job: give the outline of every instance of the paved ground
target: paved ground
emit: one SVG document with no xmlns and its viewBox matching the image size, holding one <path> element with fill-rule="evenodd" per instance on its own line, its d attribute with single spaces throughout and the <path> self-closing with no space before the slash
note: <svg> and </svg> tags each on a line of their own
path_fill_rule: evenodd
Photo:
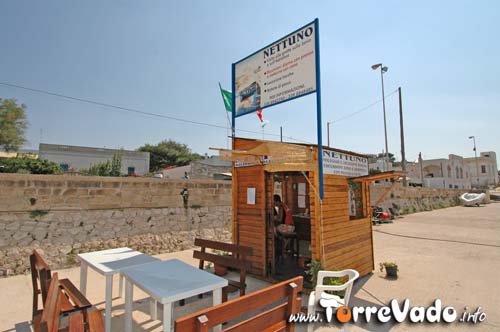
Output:
<svg viewBox="0 0 500 332">
<path fill-rule="evenodd" d="M 394 261 L 399 265 L 399 278 L 395 280 L 388 280 L 377 270 L 370 276 L 364 278 L 354 287 L 358 288 L 350 305 L 371 305 L 380 306 L 380 302 L 387 303 L 393 298 L 403 300 L 409 297 L 411 306 L 426 306 L 439 297 L 445 306 L 452 306 L 457 310 L 459 317 L 463 312 L 464 306 L 468 306 L 470 312 L 481 306 L 487 317 L 486 321 L 480 324 L 453 324 L 449 325 L 435 324 L 430 325 L 418 324 L 376 325 L 348 327 L 346 331 L 400 331 L 409 330 L 413 331 L 444 330 L 485 331 L 500 331 L 500 203 L 493 203 L 486 206 L 476 207 L 456 207 L 409 215 L 399 219 L 394 223 L 374 227 L 375 262 Z"/>
<path fill-rule="evenodd" d="M 409 298 L 412 306 L 427 306 L 437 298 L 442 299 L 444 306 L 454 306 L 460 316 L 465 305 L 473 312 L 480 305 L 487 316 L 486 322 L 474 325 L 453 323 L 449 325 L 439 324 L 377 324 L 373 321 L 369 324 L 344 325 L 343 331 L 441 331 L 445 330 L 476 331 L 500 331 L 500 202 L 477 208 L 457 207 L 409 215 L 397 220 L 394 224 L 374 227 L 375 262 L 394 261 L 399 265 L 400 277 L 396 280 L 386 280 L 378 270 L 356 283 L 350 306 L 380 306 L 393 298 L 402 299 Z M 31 279 L 27 275 L 0 279 L 0 332 L 13 331 L 25 331 L 31 314 Z M 135 290 L 134 331 L 144 331 L 153 332 L 161 330 L 161 322 L 148 320 L 149 307 L 145 294 Z M 104 278 L 89 270 L 88 298 L 103 309 Z M 201 300 L 192 299 L 183 307 L 174 307 L 175 318 L 200 308 L 211 305 L 211 297 L 206 297 Z M 123 300 L 117 297 L 113 303 L 113 331 L 123 331 Z M 191 257 L 191 250 L 157 256 L 163 259 L 176 257 L 191 264 L 197 265 Z M 78 286 L 79 278 L 79 268 L 59 271 L 61 277 L 70 277 Z M 253 279 L 249 283 L 249 292 L 266 286 L 265 282 Z M 320 326 L 318 332 L 340 330 L 338 325 Z M 298 326 L 296 331 L 306 331 L 305 326 Z"/>
</svg>

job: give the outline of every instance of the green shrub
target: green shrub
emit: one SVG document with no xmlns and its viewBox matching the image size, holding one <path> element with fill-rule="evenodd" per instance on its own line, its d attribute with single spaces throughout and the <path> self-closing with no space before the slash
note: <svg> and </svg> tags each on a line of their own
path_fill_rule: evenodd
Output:
<svg viewBox="0 0 500 332">
<path fill-rule="evenodd" d="M 55 163 L 47 160 L 37 159 L 32 158 L 34 157 L 23 156 L 19 156 L 15 158 L 0 158 L 0 172 L 5 173 L 33 174 L 62 174 L 62 169 Z"/>
<path fill-rule="evenodd" d="M 81 169 L 80 172 L 86 175 L 101 176 L 121 176 L 122 152 L 114 153 L 111 161 L 109 160 L 91 165 L 88 169 Z"/>
<path fill-rule="evenodd" d="M 346 282 L 348 278 L 346 277 L 325 277 L 323 280 L 323 285 L 327 285 L 338 286 L 342 285 Z M 345 290 L 341 290 L 343 291 L 326 291 L 326 293 L 339 296 L 340 298 L 344 298 L 345 294 Z"/>
<path fill-rule="evenodd" d="M 44 215 L 48 214 L 48 211 L 44 210 L 34 210 L 30 211 L 30 218 L 37 219 L 35 218 L 46 216 Z"/>
</svg>

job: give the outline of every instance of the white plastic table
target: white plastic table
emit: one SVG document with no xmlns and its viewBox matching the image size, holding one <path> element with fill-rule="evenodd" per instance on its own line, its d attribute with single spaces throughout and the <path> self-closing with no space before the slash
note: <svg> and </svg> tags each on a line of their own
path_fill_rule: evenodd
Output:
<svg viewBox="0 0 500 332">
<path fill-rule="evenodd" d="M 114 274 L 119 273 L 125 268 L 161 261 L 159 259 L 126 247 L 112 249 L 79 254 L 78 257 L 81 262 L 80 273 L 80 290 L 85 296 L 87 283 L 87 272 L 89 266 L 97 272 L 106 277 L 105 315 L 105 332 L 111 332 L 112 288 L 113 290 L 113 278 Z M 119 292 L 119 296 L 122 296 L 123 277 L 120 275 Z"/>
<path fill-rule="evenodd" d="M 151 263 L 145 265 L 124 269 L 122 273 L 125 279 L 125 332 L 132 332 L 133 288 L 134 285 L 151 296 L 150 309 L 150 314 L 152 319 L 156 319 L 157 315 L 157 302 L 163 304 L 163 332 L 171 332 L 173 303 L 177 301 L 208 292 L 213 291 L 213 306 L 222 303 L 222 288 L 228 285 L 227 280 L 187 264 L 177 259 L 174 259 L 166 261 Z"/>
</svg>

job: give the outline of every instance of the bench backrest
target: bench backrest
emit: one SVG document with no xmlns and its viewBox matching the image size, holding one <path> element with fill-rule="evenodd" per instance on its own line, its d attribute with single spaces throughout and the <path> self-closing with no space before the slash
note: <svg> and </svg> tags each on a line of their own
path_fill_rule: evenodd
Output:
<svg viewBox="0 0 500 332">
<path fill-rule="evenodd" d="M 241 321 L 224 329 L 225 332 L 264 331 L 273 326 L 273 331 L 293 331 L 294 327 L 292 323 L 288 323 L 288 317 L 299 312 L 301 305 L 301 299 L 297 294 L 302 291 L 303 281 L 303 277 L 296 277 L 279 283 L 252 293 L 178 319 L 175 322 L 175 332 L 204 332 L 217 325 L 251 314 L 252 316 Z"/>
<path fill-rule="evenodd" d="M 251 266 L 250 263 L 246 258 L 252 254 L 252 248 L 238 245 L 196 238 L 195 241 L 195 246 L 201 247 L 200 251 L 193 251 L 193 257 L 200 260 L 199 265 L 200 270 L 204 268 L 204 261 L 207 261 L 219 264 L 240 270 L 249 270 Z M 206 249 L 210 249 L 224 251 L 230 253 L 232 256 L 223 256 L 207 252 Z"/>
<path fill-rule="evenodd" d="M 61 297 L 64 296 L 61 291 L 59 283 L 58 274 L 54 273 L 49 284 L 46 301 L 44 303 L 44 307 L 39 324 L 39 328 L 34 329 L 43 332 L 57 332 L 59 329 L 59 319 L 61 311 Z"/>
<path fill-rule="evenodd" d="M 38 250 L 33 250 L 33 253 L 29 256 L 33 291 L 33 317 L 37 314 L 38 310 L 38 305 L 39 295 L 42 294 L 42 304 L 46 302 L 48 288 L 48 284 L 51 278 L 51 271 L 49 266 L 37 251 Z"/>
</svg>

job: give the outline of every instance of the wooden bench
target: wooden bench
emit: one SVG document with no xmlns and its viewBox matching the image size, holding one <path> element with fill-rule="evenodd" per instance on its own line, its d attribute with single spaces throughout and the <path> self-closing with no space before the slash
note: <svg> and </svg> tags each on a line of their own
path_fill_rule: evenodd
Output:
<svg viewBox="0 0 500 332">
<path fill-rule="evenodd" d="M 199 268 L 203 270 L 204 268 L 204 262 L 206 261 L 221 265 L 238 270 L 240 275 L 239 281 L 232 280 L 228 280 L 228 286 L 223 288 L 222 301 L 227 302 L 228 294 L 238 290 L 240 291 L 240 296 L 245 295 L 246 281 L 246 273 L 251 268 L 251 264 L 246 258 L 252 254 L 252 248 L 233 244 L 195 238 L 195 245 L 201 247 L 200 251 L 195 250 L 193 253 L 193 258 L 200 260 L 199 264 Z M 231 254 L 230 256 L 222 256 L 212 253 L 207 252 L 207 249 L 218 250 L 227 252 Z"/>
<path fill-rule="evenodd" d="M 57 273 L 54 273 L 47 288 L 46 300 L 44 303 L 44 308 L 42 312 L 36 315 L 33 321 L 34 332 L 61 332 L 65 331 L 70 332 L 104 332 L 104 326 L 101 311 L 97 310 L 85 312 L 76 312 L 70 315 L 68 319 L 68 326 L 63 328 L 59 328 L 60 318 L 63 308 L 63 303 L 65 296 L 62 291 L 62 284 L 61 284 Z"/>
<path fill-rule="evenodd" d="M 32 316 L 33 318 L 42 312 L 42 309 L 39 309 L 39 296 L 41 293 L 42 299 L 42 304 L 46 303 L 48 288 L 51 278 L 51 271 L 49 266 L 37 251 L 33 249 L 33 253 L 30 256 L 30 262 L 33 290 L 33 309 Z M 68 313 L 80 310 L 85 310 L 93 305 L 89 302 L 86 298 L 69 279 L 61 279 L 59 282 L 60 287 L 64 295 L 61 299 L 61 311 L 64 313 Z"/>
<path fill-rule="evenodd" d="M 243 320 L 234 324 L 229 324 L 224 328 L 224 332 L 244 332 L 248 331 L 263 332 L 293 331 L 294 327 L 293 323 L 289 323 L 288 319 L 292 314 L 296 314 L 300 311 L 301 303 L 301 299 L 297 294 L 302 290 L 303 282 L 303 277 L 296 277 L 255 292 L 229 301 L 178 319 L 175 322 L 175 332 L 207 332 L 211 328 L 220 324 L 251 315 L 251 318 L 243 318 Z"/>
</svg>

